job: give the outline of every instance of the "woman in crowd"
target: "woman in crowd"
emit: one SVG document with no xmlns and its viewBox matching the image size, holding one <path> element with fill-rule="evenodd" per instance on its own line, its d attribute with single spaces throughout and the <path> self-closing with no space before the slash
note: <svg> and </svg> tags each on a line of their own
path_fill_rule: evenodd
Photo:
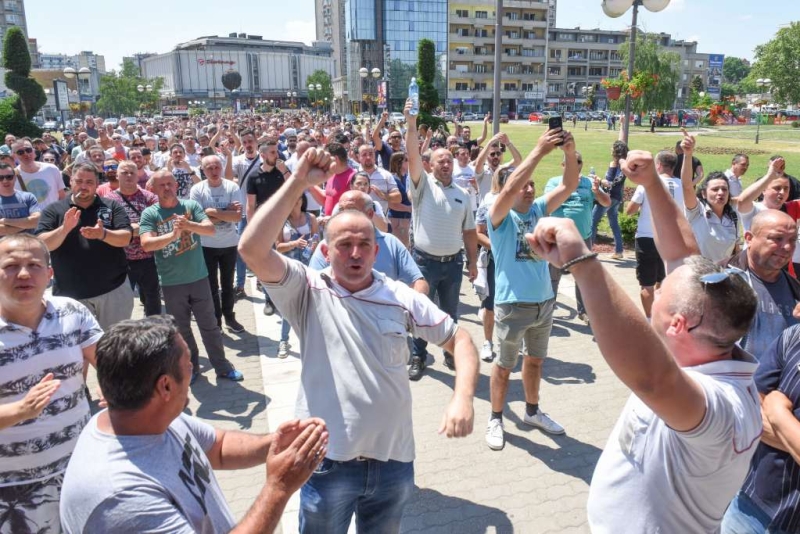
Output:
<svg viewBox="0 0 800 534">
<path fill-rule="evenodd" d="M 609 224 L 614 238 L 615 250 L 611 259 L 623 259 L 623 242 L 622 235 L 618 220 L 619 207 L 623 201 L 623 197 L 626 177 L 623 173 L 619 161 L 626 158 L 629 150 L 627 144 L 620 139 L 612 144 L 612 160 L 606 173 L 605 178 L 602 182 L 603 189 L 611 196 L 611 205 L 607 207 L 603 206 L 598 203 L 594 204 L 592 216 L 592 242 L 596 242 L 597 228 L 602 217 L 607 214 Z"/>
<path fill-rule="evenodd" d="M 303 194 L 296 202 L 289 217 L 285 223 L 282 231 L 279 235 L 276 245 L 277 251 L 289 257 L 307 265 L 319 241 L 319 228 L 317 220 L 313 214 L 307 213 L 307 197 Z M 278 358 L 286 358 L 291 347 L 289 343 L 289 335 L 291 327 L 288 321 L 284 318 L 282 323 L 278 354 Z"/>
<path fill-rule="evenodd" d="M 389 170 L 393 177 L 401 194 L 401 202 L 390 202 L 389 207 L 388 214 L 393 234 L 408 248 L 410 244 L 411 211 L 412 211 L 411 203 L 407 193 L 406 182 L 408 171 L 408 160 L 404 152 L 396 152 L 390 157 Z"/>
<path fill-rule="evenodd" d="M 170 159 L 167 165 L 167 169 L 172 173 L 177 183 L 177 195 L 179 199 L 188 199 L 190 190 L 193 184 L 199 182 L 200 178 L 195 170 L 189 164 L 185 159 L 186 155 L 185 148 L 180 144 L 176 143 L 170 146 Z"/>
</svg>

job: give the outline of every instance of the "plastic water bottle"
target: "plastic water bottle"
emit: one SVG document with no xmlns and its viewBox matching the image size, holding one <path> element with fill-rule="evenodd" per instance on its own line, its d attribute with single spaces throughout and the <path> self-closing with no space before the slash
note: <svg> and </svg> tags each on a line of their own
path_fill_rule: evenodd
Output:
<svg viewBox="0 0 800 534">
<path fill-rule="evenodd" d="M 412 106 L 409 112 L 410 115 L 415 116 L 419 114 L 419 87 L 415 78 L 412 77 L 408 92 L 408 96 L 412 101 Z"/>
<path fill-rule="evenodd" d="M 591 167 L 589 173 L 590 176 L 595 176 L 595 167 Z"/>
<path fill-rule="evenodd" d="M 319 234 L 314 234 L 311 238 L 307 245 L 302 252 L 302 256 L 305 261 L 309 261 L 312 255 L 314 249 L 319 239 Z"/>
</svg>

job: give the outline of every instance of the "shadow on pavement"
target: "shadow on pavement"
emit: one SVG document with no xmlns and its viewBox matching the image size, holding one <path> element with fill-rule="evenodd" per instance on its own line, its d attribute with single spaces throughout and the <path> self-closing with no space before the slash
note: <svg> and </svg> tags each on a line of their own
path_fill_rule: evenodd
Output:
<svg viewBox="0 0 800 534">
<path fill-rule="evenodd" d="M 514 528 L 506 512 L 499 509 L 475 503 L 465 499 L 449 496 L 428 488 L 417 488 L 404 512 L 400 532 L 452 532 L 461 534 L 495 532 L 499 534 L 508 534 L 514 532 Z"/>
<path fill-rule="evenodd" d="M 191 393 L 199 404 L 195 416 L 208 421 L 225 421 L 235 423 L 242 429 L 252 429 L 254 418 L 265 410 L 271 399 L 262 392 L 252 391 L 246 388 L 240 383 L 219 379 L 216 386 L 209 382 L 205 375 L 200 375 L 196 381 L 191 387 Z"/>
<path fill-rule="evenodd" d="M 542 379 L 553 385 L 595 383 L 596 376 L 591 365 L 560 360 L 549 355 L 545 360 L 542 372 Z"/>
</svg>

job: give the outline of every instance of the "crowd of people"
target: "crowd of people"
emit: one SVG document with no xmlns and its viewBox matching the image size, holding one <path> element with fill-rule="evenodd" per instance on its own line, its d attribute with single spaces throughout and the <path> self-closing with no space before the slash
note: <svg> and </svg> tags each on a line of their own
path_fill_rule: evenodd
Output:
<svg viewBox="0 0 800 534">
<path fill-rule="evenodd" d="M 306 113 L 218 114 L 112 125 L 90 116 L 78 131 L 32 139 L 7 135 L 0 149 L 0 472 L 0 532 L 272 532 L 293 492 L 300 491 L 300 532 L 346 532 L 354 515 L 359 532 L 396 532 L 413 491 L 415 450 L 409 381 L 422 380 L 430 360 L 429 343 L 440 346 L 443 365 L 456 374 L 452 397 L 444 408 L 439 432 L 454 439 L 472 434 L 480 360 L 492 365 L 485 445 L 498 452 L 505 447 L 504 413 L 512 372 L 521 360 L 525 424 L 553 435 L 567 430 L 542 409 L 540 387 L 562 275 L 574 277 L 578 319 L 589 325 L 605 362 L 632 393 L 595 468 L 587 506 L 593 532 L 797 532 L 800 528 L 800 365 L 800 285 L 796 277 L 800 182 L 787 174 L 784 157 L 773 156 L 763 177 L 743 188 L 749 158 L 739 153 L 728 170 L 705 173 L 695 154 L 697 140 L 685 131 L 675 150 L 651 155 L 614 141 L 606 174 L 585 173 L 583 156 L 568 130 L 546 130 L 526 155 L 506 133 L 488 135 L 489 117 L 476 140 L 467 126 L 457 124 L 451 134 L 418 124 L 409 100 L 401 123 L 390 123 L 387 112 L 361 127 Z M 245 332 L 235 315 L 235 301 L 246 296 L 248 271 L 257 278 L 266 315 L 281 315 L 278 359 L 291 355 L 290 332 L 295 331 L 302 368 L 295 418 L 270 434 L 223 432 L 185 413 L 193 382 L 203 373 L 193 319 L 217 381 L 245 379 L 225 356 L 224 335 Z M 608 216 L 616 247 L 610 261 L 625 257 L 617 213 L 639 213 L 634 255 L 642 309 L 628 298 L 592 250 L 601 217 Z M 251 467 L 266 463 L 267 481 L 246 516 L 237 522 L 228 507 L 213 471 Z M 482 339 L 477 344 L 458 323 L 463 278 L 472 282 L 481 300 Z M 560 159 L 562 172 L 537 193 L 534 176 L 543 159 Z M 91 416 L 86 378 L 89 365 L 97 371 L 101 411 Z M 631 202 L 623 206 L 626 183 L 636 186 Z M 131 320 L 137 300 L 146 318 Z"/>
</svg>

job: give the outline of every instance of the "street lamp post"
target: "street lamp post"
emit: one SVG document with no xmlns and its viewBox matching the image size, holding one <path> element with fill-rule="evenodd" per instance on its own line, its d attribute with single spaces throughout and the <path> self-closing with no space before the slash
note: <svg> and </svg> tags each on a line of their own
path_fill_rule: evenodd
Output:
<svg viewBox="0 0 800 534">
<path fill-rule="evenodd" d="M 359 74 L 362 79 L 366 79 L 371 75 L 375 82 L 375 90 L 376 98 L 378 93 L 377 86 L 377 81 L 381 76 L 381 70 L 375 66 L 371 71 L 366 68 L 367 67 L 363 67 L 359 70 Z M 371 106 L 368 105 L 367 111 L 372 114 Z"/>
<path fill-rule="evenodd" d="M 76 88 L 78 96 L 79 106 L 82 106 L 83 99 L 81 97 L 87 93 L 84 86 L 88 83 L 91 76 L 91 71 L 88 67 L 83 67 L 76 71 L 73 67 L 66 67 L 63 71 L 64 76 L 68 79 L 76 79 Z"/>
<path fill-rule="evenodd" d="M 145 85 L 141 84 L 137 85 L 137 90 L 140 94 L 145 92 L 149 93 L 153 91 L 153 85 L 149 84 Z M 141 115 L 141 110 L 140 113 Z"/>
<path fill-rule="evenodd" d="M 290 106 L 295 103 L 295 99 L 297 96 L 297 92 L 295 91 L 287 91 L 287 98 L 291 99 L 290 100 Z"/>
<path fill-rule="evenodd" d="M 612 18 L 617 18 L 625 14 L 627 10 L 633 7 L 628 63 L 628 76 L 633 77 L 636 39 L 637 37 L 638 9 L 642 5 L 651 12 L 660 12 L 668 6 L 671 0 L 603 0 L 602 8 L 605 14 Z M 632 100 L 629 93 L 625 94 L 625 114 L 622 125 L 623 131 L 623 142 L 628 143 Z"/>
<path fill-rule="evenodd" d="M 591 91 L 590 87 L 586 86 L 585 86 L 581 88 L 581 93 L 583 94 L 584 98 L 584 108 L 586 108 L 586 100 L 585 100 L 587 96 L 591 95 Z M 585 111 L 585 131 L 588 131 L 588 121 L 589 113 Z"/>
<path fill-rule="evenodd" d="M 759 88 L 759 110 L 757 122 L 757 130 L 755 140 L 755 144 L 759 144 L 760 132 L 760 125 L 762 120 L 763 102 L 764 101 L 760 99 L 764 92 L 765 87 L 768 93 L 771 83 L 771 79 L 768 78 L 764 79 L 760 78 L 756 80 L 756 84 Z"/>
</svg>

